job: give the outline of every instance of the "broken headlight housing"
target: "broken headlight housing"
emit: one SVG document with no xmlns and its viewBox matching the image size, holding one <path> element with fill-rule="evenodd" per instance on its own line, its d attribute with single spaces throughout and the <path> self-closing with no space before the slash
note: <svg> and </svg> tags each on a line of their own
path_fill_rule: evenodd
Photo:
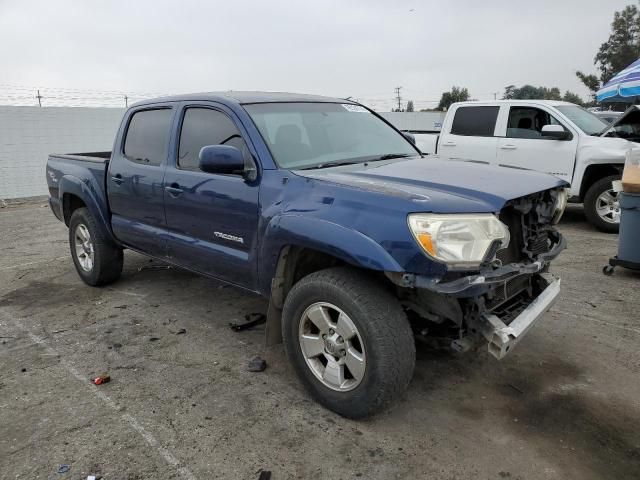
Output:
<svg viewBox="0 0 640 480">
<path fill-rule="evenodd" d="M 408 215 L 408 225 L 417 242 L 428 256 L 453 268 L 470 267 L 478 267 L 485 261 L 488 254 L 507 247 L 510 239 L 508 228 L 494 214 L 429 214 L 417 213 Z M 499 242 L 498 248 L 493 247 L 495 242 Z"/>
<path fill-rule="evenodd" d="M 564 212 L 568 202 L 569 193 L 567 188 L 563 188 L 558 190 L 555 202 L 553 215 L 552 222 L 553 225 L 557 224 L 560 220 Z"/>
</svg>

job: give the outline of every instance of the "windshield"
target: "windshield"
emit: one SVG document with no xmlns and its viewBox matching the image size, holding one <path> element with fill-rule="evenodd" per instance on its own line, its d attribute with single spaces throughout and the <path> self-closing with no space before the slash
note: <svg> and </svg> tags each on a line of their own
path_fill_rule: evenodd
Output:
<svg viewBox="0 0 640 480">
<path fill-rule="evenodd" d="M 411 156 L 420 154 L 407 139 L 366 109 L 358 105 L 331 103 L 264 103 L 244 106 L 252 118 L 280 168 L 291 169 L 318 168 L 343 164 L 356 163 L 397 156 Z"/>
<path fill-rule="evenodd" d="M 556 108 L 568 118 L 579 128 L 588 135 L 596 135 L 602 132 L 607 126 L 609 125 L 594 114 L 583 108 L 576 105 L 561 105 L 556 107 Z"/>
</svg>

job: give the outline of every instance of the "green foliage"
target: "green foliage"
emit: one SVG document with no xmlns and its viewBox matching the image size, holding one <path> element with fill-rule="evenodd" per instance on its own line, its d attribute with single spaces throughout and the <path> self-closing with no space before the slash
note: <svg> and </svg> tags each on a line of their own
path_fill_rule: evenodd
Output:
<svg viewBox="0 0 640 480">
<path fill-rule="evenodd" d="M 562 98 L 563 102 L 564 101 L 583 106 L 584 102 L 582 98 L 578 95 L 572 92 L 568 91 L 567 90 Z"/>
<path fill-rule="evenodd" d="M 469 93 L 467 88 L 453 86 L 450 92 L 443 92 L 438 106 L 436 110 L 440 111 L 444 111 L 448 109 L 453 103 L 465 101 L 469 100 Z"/>
<path fill-rule="evenodd" d="M 575 74 L 589 90 L 595 100 L 595 92 L 615 75 L 640 57 L 640 10 L 634 5 L 629 5 L 622 10 L 614 13 L 614 17 L 611 26 L 611 32 L 607 41 L 602 43 L 594 59 L 594 63 L 600 72 L 599 78 L 593 74 L 586 74 L 579 71 Z"/>
<path fill-rule="evenodd" d="M 583 100 L 575 93 L 568 91 L 567 90 L 563 96 L 557 87 L 547 88 L 549 87 L 537 87 L 527 84 L 519 88 L 514 85 L 510 85 L 505 88 L 503 99 L 544 100 L 562 100 L 581 105 L 583 105 Z"/>
<path fill-rule="evenodd" d="M 615 12 L 613 21 L 611 25 L 612 31 L 608 40 L 601 45 L 599 50 L 595 57 L 594 62 L 600 71 L 600 79 L 603 84 L 610 80 L 614 75 L 636 60 L 640 57 L 640 13 L 637 7 L 633 5 L 629 5 L 619 12 Z"/>
<path fill-rule="evenodd" d="M 409 100 L 407 103 L 405 111 L 408 112 L 414 112 L 414 104 L 412 100 Z"/>
<path fill-rule="evenodd" d="M 597 91 L 600 87 L 600 82 L 597 76 L 593 74 L 586 74 L 580 71 L 576 71 L 576 75 L 589 90 L 594 100 L 595 99 L 595 95 Z"/>
</svg>

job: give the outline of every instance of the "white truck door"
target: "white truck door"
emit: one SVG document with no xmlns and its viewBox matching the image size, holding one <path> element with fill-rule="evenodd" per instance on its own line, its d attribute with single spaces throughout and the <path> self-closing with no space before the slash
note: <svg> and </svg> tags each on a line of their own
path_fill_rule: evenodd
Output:
<svg viewBox="0 0 640 480">
<path fill-rule="evenodd" d="M 499 127 L 499 136 L 497 154 L 497 161 L 499 165 L 529 169 L 551 174 L 570 182 L 572 178 L 578 141 L 578 135 L 573 130 L 553 116 L 551 112 L 539 106 L 509 106 L 508 118 Z M 569 134 L 568 138 L 560 140 L 543 137 L 541 132 L 543 125 L 561 125 Z"/>
<path fill-rule="evenodd" d="M 496 122 L 500 108 L 499 106 L 474 105 L 464 104 L 452 107 L 447 114 L 443 131 L 438 141 L 438 154 L 455 159 L 469 160 L 494 164 L 496 160 L 497 139 L 495 135 Z"/>
</svg>

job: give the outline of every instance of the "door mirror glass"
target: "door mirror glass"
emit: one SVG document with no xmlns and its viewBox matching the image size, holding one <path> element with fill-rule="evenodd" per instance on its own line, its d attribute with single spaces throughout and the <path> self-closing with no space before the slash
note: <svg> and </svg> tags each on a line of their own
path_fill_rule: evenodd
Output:
<svg viewBox="0 0 640 480">
<path fill-rule="evenodd" d="M 543 126 L 541 132 L 542 137 L 559 140 L 564 140 L 569 137 L 569 133 L 560 125 L 547 124 Z"/>
<path fill-rule="evenodd" d="M 223 145 L 211 145 L 202 147 L 199 153 L 199 169 L 207 173 L 230 174 L 240 174 L 244 172 L 245 162 L 242 153 L 236 147 Z"/>
<path fill-rule="evenodd" d="M 415 137 L 412 133 L 408 132 L 402 132 L 404 137 L 410 142 L 414 145 L 416 145 L 416 141 Z"/>
</svg>

